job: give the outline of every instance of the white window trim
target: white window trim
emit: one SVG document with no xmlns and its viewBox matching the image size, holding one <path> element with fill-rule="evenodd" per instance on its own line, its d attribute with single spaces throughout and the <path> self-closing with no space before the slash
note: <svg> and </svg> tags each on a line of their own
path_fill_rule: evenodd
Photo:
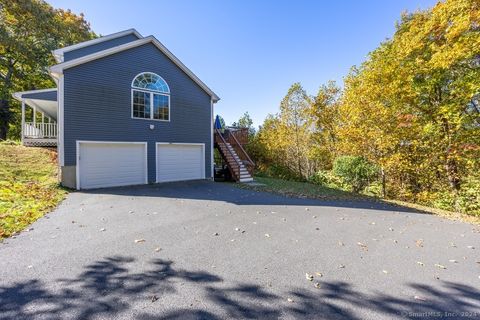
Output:
<svg viewBox="0 0 480 320">
<path fill-rule="evenodd" d="M 201 146 L 202 148 L 203 155 L 202 160 L 202 179 L 206 179 L 205 160 L 205 143 L 182 143 L 162 142 L 156 142 L 155 145 L 155 165 L 156 183 L 161 183 L 158 178 L 159 174 L 158 167 L 158 146 L 161 145 L 187 145 Z"/>
<path fill-rule="evenodd" d="M 160 78 L 164 82 L 167 87 L 169 93 L 161 92 L 165 94 L 170 94 L 170 88 L 168 84 L 165 80 L 164 78 L 157 74 L 153 72 L 148 71 L 144 71 L 136 75 L 133 79 L 131 85 L 132 88 L 137 88 L 141 90 L 148 90 L 150 89 L 142 88 L 141 88 L 134 86 L 134 83 L 137 77 L 143 74 L 147 74 L 146 73 L 152 74 Z M 151 90 L 154 91 L 156 90 Z M 156 92 L 158 92 L 157 90 Z"/>
<path fill-rule="evenodd" d="M 145 184 L 148 184 L 148 143 L 146 142 L 119 141 L 95 141 L 81 140 L 77 140 L 76 143 L 76 189 L 80 191 L 80 160 L 81 162 L 80 155 L 80 144 L 139 144 L 144 145 L 145 149 L 145 158 L 144 162 L 145 166 Z"/>
<path fill-rule="evenodd" d="M 151 91 L 143 89 L 140 89 L 132 87 L 131 90 L 131 117 L 132 119 L 145 120 L 153 121 L 170 122 L 171 120 L 171 115 L 170 98 L 170 94 L 162 93 L 158 91 Z M 147 93 L 151 94 L 150 95 L 150 118 L 147 118 L 135 117 L 133 111 L 133 91 L 137 91 Z M 160 119 L 154 119 L 153 117 L 154 113 L 153 102 L 153 94 L 162 95 L 167 97 L 168 99 L 168 113 L 169 117 L 168 120 Z"/>
</svg>

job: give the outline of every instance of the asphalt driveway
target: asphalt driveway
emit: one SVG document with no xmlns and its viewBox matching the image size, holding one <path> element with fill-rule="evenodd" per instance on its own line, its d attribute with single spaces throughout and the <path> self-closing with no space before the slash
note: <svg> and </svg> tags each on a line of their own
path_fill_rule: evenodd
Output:
<svg viewBox="0 0 480 320">
<path fill-rule="evenodd" d="M 239 189 L 229 184 L 206 182 L 190 182 L 71 193 L 58 209 L 33 224 L 29 230 L 0 244 L 0 319 L 223 319 L 232 318 L 331 319 L 480 318 L 480 235 L 478 227 L 400 208 L 366 202 L 330 202 L 291 198 Z"/>
</svg>

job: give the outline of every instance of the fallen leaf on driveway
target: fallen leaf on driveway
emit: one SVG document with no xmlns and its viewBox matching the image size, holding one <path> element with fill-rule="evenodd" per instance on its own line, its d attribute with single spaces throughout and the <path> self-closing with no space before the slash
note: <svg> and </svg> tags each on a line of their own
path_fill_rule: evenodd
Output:
<svg viewBox="0 0 480 320">
<path fill-rule="evenodd" d="M 339 268 L 343 268 L 341 269 L 345 268 L 345 265 L 341 265 L 343 264 L 339 265 Z"/>
<path fill-rule="evenodd" d="M 306 273 L 305 276 L 307 280 L 312 281 L 313 281 L 314 278 L 313 275 L 309 274 L 310 273 Z"/>
<path fill-rule="evenodd" d="M 321 289 L 321 286 L 319 282 L 315 282 L 314 285 L 314 287 L 319 289 L 320 287 Z"/>
<path fill-rule="evenodd" d="M 418 239 L 417 241 L 416 239 L 416 243 L 415 241 L 417 247 L 423 247 L 423 244 L 424 240 L 422 239 Z"/>
<path fill-rule="evenodd" d="M 417 300 L 423 301 L 427 301 L 424 297 L 418 296 L 414 296 L 414 299 Z"/>
<path fill-rule="evenodd" d="M 271 236 L 267 233 L 266 232 L 265 237 L 269 238 Z"/>
<path fill-rule="evenodd" d="M 458 261 L 454 259 L 450 259 L 449 262 L 454 263 L 458 263 Z"/>
<path fill-rule="evenodd" d="M 220 233 L 217 232 L 213 233 L 213 236 L 219 236 L 219 234 Z"/>
<path fill-rule="evenodd" d="M 388 274 L 388 271 L 386 270 L 382 270 L 383 273 Z"/>
<path fill-rule="evenodd" d="M 395 230 L 391 227 L 390 226 L 389 231 L 393 231 Z"/>
<path fill-rule="evenodd" d="M 100 232 L 105 231 L 107 230 L 104 228 L 102 228 L 98 231 L 102 231 Z"/>
<path fill-rule="evenodd" d="M 151 301 L 154 302 L 158 300 L 159 298 L 155 295 L 154 294 L 151 298 Z"/>
<path fill-rule="evenodd" d="M 357 242 L 357 246 L 358 244 L 363 250 L 368 251 L 368 246 L 360 242 Z"/>
<path fill-rule="evenodd" d="M 344 243 L 340 241 L 338 243 L 339 246 L 344 246 Z"/>
<path fill-rule="evenodd" d="M 136 243 L 141 243 L 146 241 L 143 239 L 137 239 L 133 241 Z"/>
<path fill-rule="evenodd" d="M 155 252 L 157 252 L 161 251 L 161 248 L 159 247 L 158 246 L 155 250 Z"/>
<path fill-rule="evenodd" d="M 288 298 L 287 301 L 290 302 L 294 302 L 294 300 L 290 298 Z"/>
<path fill-rule="evenodd" d="M 315 272 L 316 275 L 320 277 L 323 277 L 323 274 L 320 272 Z"/>
<path fill-rule="evenodd" d="M 446 269 L 446 267 L 442 265 L 438 264 L 435 264 L 435 266 L 442 269 Z"/>
<path fill-rule="evenodd" d="M 131 209 L 128 213 L 129 213 L 131 214 L 135 212 L 132 210 Z"/>
<path fill-rule="evenodd" d="M 424 263 L 419 261 L 417 261 L 417 265 L 418 264 L 422 266 L 424 266 Z"/>
<path fill-rule="evenodd" d="M 475 247 L 473 246 L 467 246 L 467 248 L 471 249 L 475 249 Z"/>
<path fill-rule="evenodd" d="M 236 227 L 238 228 L 235 228 L 235 231 L 240 231 L 240 228 Z"/>
<path fill-rule="evenodd" d="M 34 267 L 32 265 L 28 265 L 28 266 L 26 267 L 30 269 Z"/>
<path fill-rule="evenodd" d="M 307 211 L 311 210 L 307 207 L 307 208 L 304 209 Z"/>
</svg>

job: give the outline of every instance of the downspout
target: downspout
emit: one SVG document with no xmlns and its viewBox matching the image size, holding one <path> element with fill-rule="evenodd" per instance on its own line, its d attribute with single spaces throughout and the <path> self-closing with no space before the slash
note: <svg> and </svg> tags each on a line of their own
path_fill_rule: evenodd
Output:
<svg viewBox="0 0 480 320">
<path fill-rule="evenodd" d="M 21 142 L 23 146 L 24 144 L 25 126 L 25 99 L 22 98 L 21 103 L 21 138 Z"/>
</svg>

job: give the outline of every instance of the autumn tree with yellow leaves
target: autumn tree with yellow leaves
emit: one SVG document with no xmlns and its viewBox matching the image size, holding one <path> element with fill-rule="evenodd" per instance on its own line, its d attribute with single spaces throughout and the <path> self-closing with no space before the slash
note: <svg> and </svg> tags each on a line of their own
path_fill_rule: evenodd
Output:
<svg viewBox="0 0 480 320">
<path fill-rule="evenodd" d="M 443 208 L 480 213 L 480 0 L 448 0 L 439 3 L 429 10 L 403 14 L 391 39 L 385 41 L 367 57 L 366 61 L 357 67 L 353 67 L 345 79 L 342 92 L 332 83 L 321 87 L 316 97 L 304 97 L 305 106 L 301 109 L 305 117 L 300 130 L 302 139 L 297 141 L 292 134 L 299 128 L 283 120 L 285 112 L 285 98 L 282 104 L 280 115 L 267 117 L 256 139 L 269 156 L 265 158 L 269 164 L 281 163 L 285 167 L 292 168 L 296 174 L 307 180 L 312 170 L 302 170 L 307 162 L 315 170 L 330 169 L 335 159 L 341 156 L 358 156 L 366 159 L 379 168 L 377 183 L 383 184 L 385 196 L 422 203 Z M 299 87 L 296 83 L 289 92 Z"/>
</svg>

